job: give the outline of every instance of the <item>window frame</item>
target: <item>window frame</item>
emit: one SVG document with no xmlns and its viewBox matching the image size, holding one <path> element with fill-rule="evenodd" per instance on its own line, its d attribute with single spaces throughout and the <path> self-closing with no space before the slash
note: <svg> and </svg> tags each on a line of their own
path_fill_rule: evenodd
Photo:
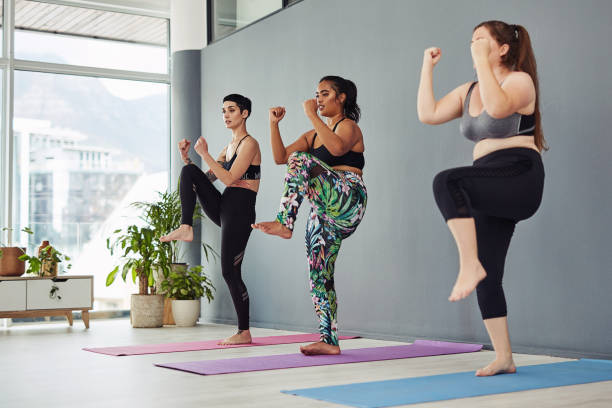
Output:
<svg viewBox="0 0 612 408">
<path fill-rule="evenodd" d="M 236 33 L 241 31 L 271 16 L 283 11 L 285 9 L 303 1 L 304 0 L 294 0 L 290 5 L 289 0 L 282 0 L 282 4 L 280 8 L 260 18 L 255 20 L 248 24 L 218 38 L 214 38 L 214 0 L 206 0 L 206 16 L 207 34 L 206 42 L 208 46 L 231 36 Z"/>
</svg>

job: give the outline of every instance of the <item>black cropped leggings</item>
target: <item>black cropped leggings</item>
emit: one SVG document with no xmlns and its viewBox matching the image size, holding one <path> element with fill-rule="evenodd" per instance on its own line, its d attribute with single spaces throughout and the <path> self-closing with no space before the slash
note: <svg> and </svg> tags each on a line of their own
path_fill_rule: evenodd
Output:
<svg viewBox="0 0 612 408">
<path fill-rule="evenodd" d="M 506 254 L 517 222 L 531 217 L 537 210 L 541 202 L 544 179 L 544 170 L 540 154 L 533 149 L 525 148 L 512 148 L 496 151 L 474 161 L 472 166 L 456 168 L 443 171 L 436 176 L 433 183 L 435 199 L 445 220 L 457 218 L 474 218 L 476 227 L 478 256 L 488 276 L 477 285 L 477 297 L 483 319 L 507 316 L 507 308 L 502 283 Z"/>
<path fill-rule="evenodd" d="M 251 224 L 255 222 L 255 211 L 256 193 L 249 189 L 233 187 L 226 188 L 223 193 L 219 192 L 201 169 L 192 163 L 183 167 L 180 180 L 180 195 L 182 207 L 182 215 L 181 224 L 192 225 L 195 206 L 197 196 L 206 215 L 216 224 L 221 227 L 221 264 L 223 277 L 228 286 L 237 314 L 239 330 L 249 330 L 249 295 L 241 275 L 241 267 L 247 243 L 252 230 Z"/>
</svg>

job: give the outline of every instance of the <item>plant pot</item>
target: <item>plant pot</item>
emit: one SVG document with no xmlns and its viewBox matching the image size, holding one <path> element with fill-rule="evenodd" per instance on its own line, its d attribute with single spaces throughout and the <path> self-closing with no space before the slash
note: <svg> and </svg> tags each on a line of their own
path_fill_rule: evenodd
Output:
<svg viewBox="0 0 612 408">
<path fill-rule="evenodd" d="M 172 314 L 172 298 L 164 298 L 164 306 L 163 321 L 163 325 L 176 325 Z M 156 292 L 158 294 L 167 295 L 162 289 L 161 283 L 165 278 L 160 268 L 156 268 L 154 271 L 154 275 Z M 188 266 L 186 263 L 171 263 L 170 266 L 172 272 L 183 272 L 187 270 Z"/>
<path fill-rule="evenodd" d="M 180 300 L 172 299 L 172 312 L 176 325 L 176 326 L 185 327 L 195 326 L 199 316 L 200 312 L 200 299 L 194 300 Z"/>
<path fill-rule="evenodd" d="M 18 257 L 26 253 L 25 252 L 26 248 L 12 247 L 1 247 L 2 255 L 0 258 L 0 276 L 20 276 L 24 274 L 25 270 L 25 262 L 18 259 Z"/>
<path fill-rule="evenodd" d="M 172 313 L 172 304 L 173 298 L 168 298 L 164 296 L 164 302 L 163 325 L 174 325 L 176 324 Z"/>
<path fill-rule="evenodd" d="M 145 295 L 131 294 L 131 302 L 130 319 L 133 328 L 145 328 L 162 327 L 163 321 L 163 302 L 164 297 L 161 295 Z"/>
</svg>

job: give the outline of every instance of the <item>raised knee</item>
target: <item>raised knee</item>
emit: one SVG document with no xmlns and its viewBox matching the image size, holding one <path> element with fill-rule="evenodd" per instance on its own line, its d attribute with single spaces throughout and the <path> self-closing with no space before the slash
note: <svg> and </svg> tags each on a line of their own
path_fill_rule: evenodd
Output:
<svg viewBox="0 0 612 408">
<path fill-rule="evenodd" d="M 448 177 L 450 172 L 449 170 L 445 170 L 441 172 L 440 172 L 434 177 L 433 184 L 433 188 L 434 194 L 438 195 L 442 192 L 448 189 Z"/>
<path fill-rule="evenodd" d="M 194 165 L 196 164 L 191 163 L 183 166 L 181 170 L 181 178 L 186 175 L 190 175 L 194 167 L 198 167 Z"/>
<path fill-rule="evenodd" d="M 298 151 L 294 151 L 296 152 L 291 153 L 288 159 L 288 162 L 291 162 L 300 161 L 307 157 L 308 157 L 309 154 L 305 152 Z"/>
</svg>

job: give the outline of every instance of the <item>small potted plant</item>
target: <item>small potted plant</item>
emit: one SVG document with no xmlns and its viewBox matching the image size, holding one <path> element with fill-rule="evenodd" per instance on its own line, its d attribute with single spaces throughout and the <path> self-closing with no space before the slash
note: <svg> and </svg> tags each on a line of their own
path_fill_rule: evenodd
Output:
<svg viewBox="0 0 612 408">
<path fill-rule="evenodd" d="M 113 231 L 116 237 L 111 245 L 111 238 L 107 238 L 107 248 L 112 255 L 117 251 L 121 251 L 122 258 L 121 263 L 110 272 L 106 280 L 106 287 L 114 282 L 120 270 L 124 283 L 130 274 L 134 283 L 138 280 L 139 290 L 138 294 L 132 294 L 130 315 L 132 327 L 161 327 L 163 323 L 163 296 L 155 293 L 155 284 L 154 271 L 164 263 L 163 252 L 159 251 L 159 245 L 151 228 L 129 225 L 124 232 L 120 229 Z"/>
<path fill-rule="evenodd" d="M 14 246 L 12 238 L 12 233 L 15 229 L 4 227 L 1 231 L 7 235 L 7 245 L 0 241 L 0 276 L 20 276 L 24 274 L 25 270 L 25 262 L 18 258 L 26 253 L 26 248 L 22 247 Z M 30 234 L 34 233 L 30 228 L 26 227 L 20 231 Z"/>
<path fill-rule="evenodd" d="M 168 277 L 161 284 L 162 289 L 172 298 L 172 313 L 177 327 L 194 326 L 198 319 L 201 307 L 201 297 L 205 296 L 209 303 L 214 299 L 213 292 L 215 288 L 210 280 L 202 271 L 202 266 L 196 266 L 188 269 L 171 271 Z"/>
<path fill-rule="evenodd" d="M 32 274 L 41 277 L 47 276 L 52 277 L 57 276 L 58 268 L 58 264 L 64 261 L 70 261 L 70 257 L 62 253 L 56 249 L 48 245 L 41 248 L 39 252 L 38 256 L 32 256 L 25 254 L 25 253 L 18 257 L 19 261 L 28 262 L 28 267 L 25 274 Z M 67 264 L 66 268 L 71 269 L 72 264 Z"/>
</svg>

